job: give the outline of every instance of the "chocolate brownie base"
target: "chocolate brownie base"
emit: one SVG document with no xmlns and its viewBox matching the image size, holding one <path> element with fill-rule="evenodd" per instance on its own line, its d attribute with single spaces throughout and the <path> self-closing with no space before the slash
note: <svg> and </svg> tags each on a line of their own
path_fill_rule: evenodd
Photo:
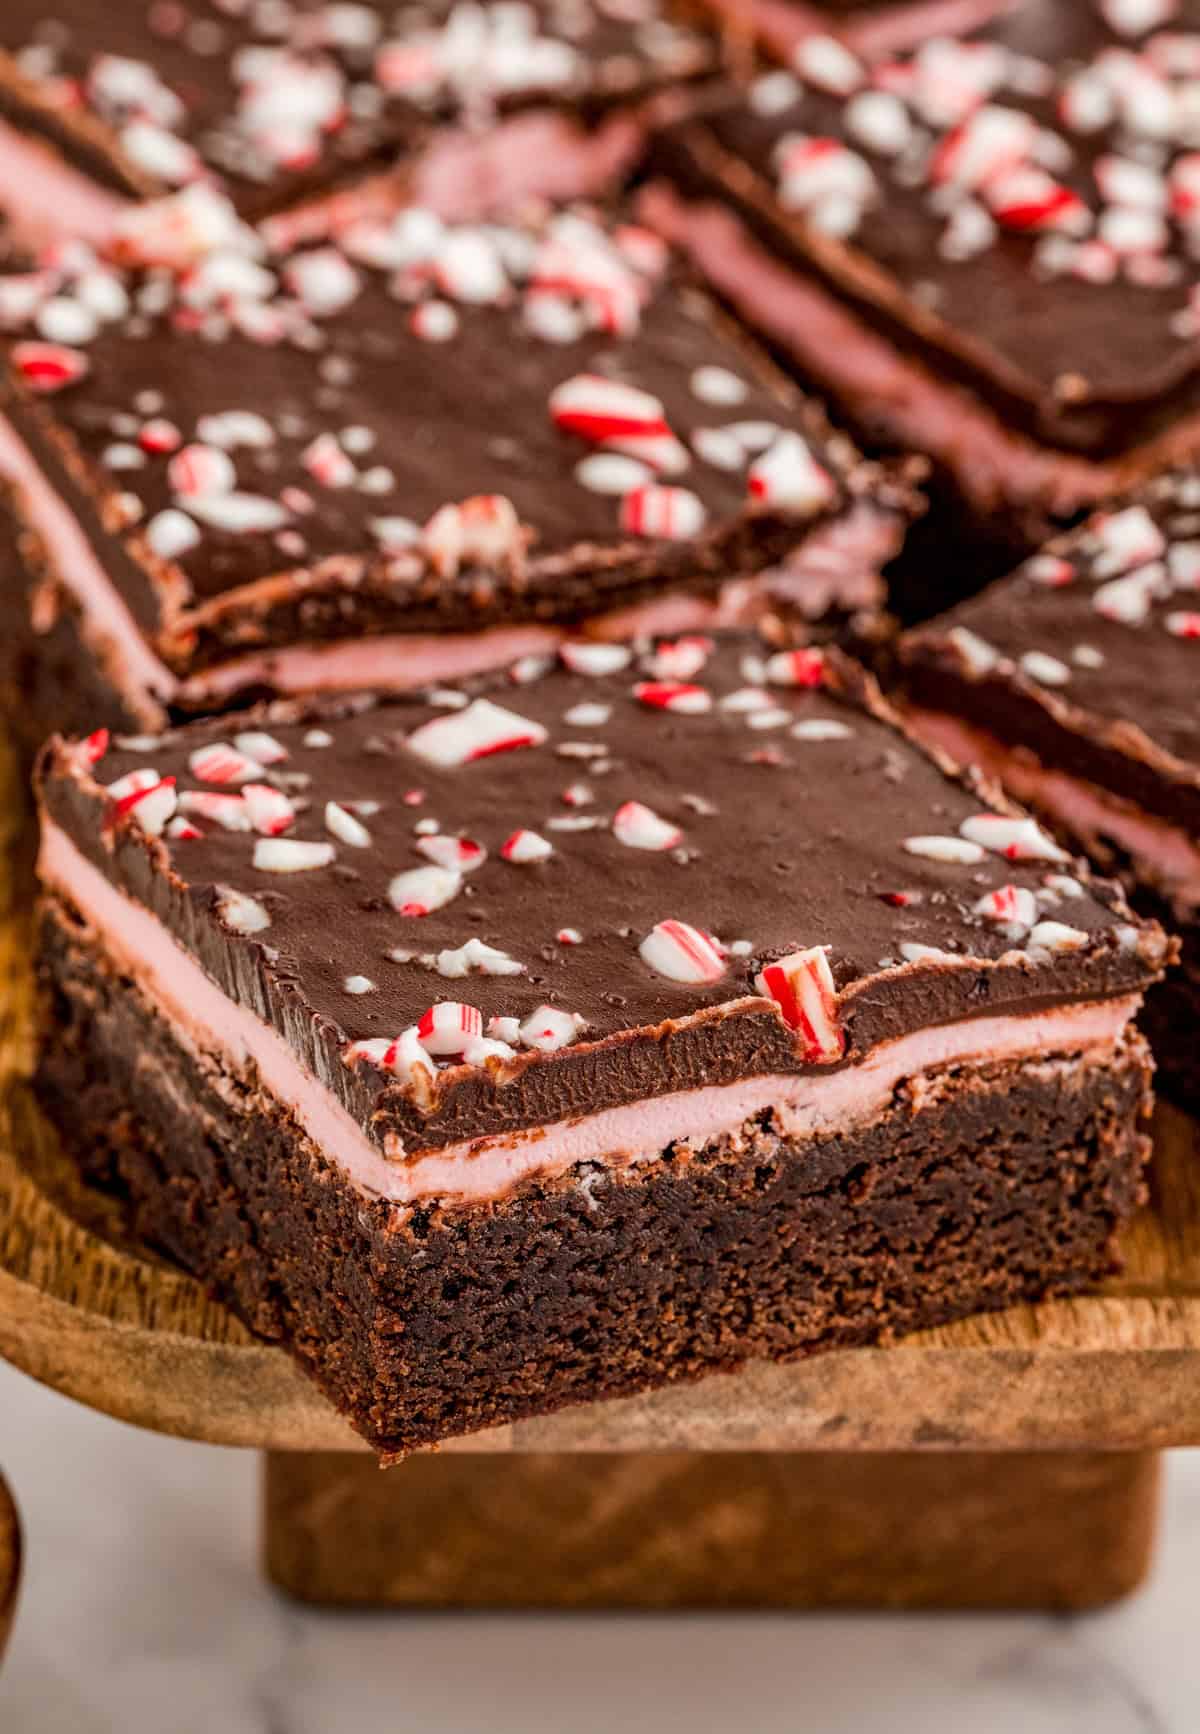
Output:
<svg viewBox="0 0 1200 1734">
<path fill-rule="evenodd" d="M 85 1173 L 126 1191 L 140 1232 L 195 1271 L 260 1334 L 281 1339 L 385 1459 L 434 1441 L 595 1398 L 614 1397 L 767 1358 L 874 1342 L 980 1310 L 1080 1288 L 1115 1268 L 1115 1233 L 1142 1199 L 1149 1064 L 1141 1037 L 1129 1035 L 1107 1065 L 1070 1057 L 933 1074 L 901 1088 L 886 1113 L 846 1134 L 789 1142 L 764 1117 L 696 1152 L 675 1148 L 628 1178 L 591 1166 L 552 1184 L 529 1184 L 499 1203 L 405 1210 L 366 1198 L 324 1162 L 267 1094 L 189 1050 L 128 980 L 118 976 L 62 904 L 45 905 L 42 968 L 51 1030 L 37 1081 L 41 1098 Z"/>
</svg>

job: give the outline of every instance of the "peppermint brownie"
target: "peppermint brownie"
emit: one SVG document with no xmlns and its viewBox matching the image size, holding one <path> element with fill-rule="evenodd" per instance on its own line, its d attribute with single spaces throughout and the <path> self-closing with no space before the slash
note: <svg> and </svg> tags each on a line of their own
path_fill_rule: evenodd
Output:
<svg viewBox="0 0 1200 1734">
<path fill-rule="evenodd" d="M 114 270 L 81 245 L 54 250 L 38 269 L 0 280 L 0 322 L 12 332 L 3 373 L 0 461 L 19 497 L 4 533 L 17 580 L 6 588 L 1 674 L 33 727 L 63 725 L 63 673 L 95 705 L 100 682 L 109 694 L 89 720 L 157 729 L 169 711 L 215 710 L 262 693 L 411 686 L 542 652 L 583 622 L 596 634 L 704 628 L 783 609 L 800 619 L 850 616 L 880 601 L 879 567 L 894 553 L 917 503 L 903 468 L 870 464 L 689 285 L 655 235 L 571 206 L 502 225 L 449 221 L 428 207 L 411 207 L 276 259 L 256 250 L 244 229 L 182 270 Z"/>
<path fill-rule="evenodd" d="M 363 190 L 376 172 L 419 153 L 439 125 L 490 126 L 519 110 L 539 111 L 541 125 L 515 127 L 505 146 L 538 170 L 535 158 L 627 148 L 637 128 L 631 112 L 653 89 L 712 70 L 715 60 L 713 39 L 656 0 L 521 0 L 520 4 L 476 4 L 469 0 L 353 0 L 281 0 L 249 5 L 223 0 L 63 0 L 6 0 L 0 12 L 0 181 L 24 229 L 101 239 L 135 202 L 216 184 L 252 220 L 348 186 Z"/>
<path fill-rule="evenodd" d="M 1116 1231 L 1141 1198 L 1148 1064 L 1131 1019 L 1166 955 L 1161 931 L 1133 920 L 1115 887 L 1090 879 L 1035 822 L 948 775 L 900 732 L 855 667 L 813 649 L 771 653 L 737 635 L 626 646 L 570 641 L 556 662 L 417 695 L 270 708 L 232 723 L 209 719 L 163 737 L 51 743 L 41 763 L 43 976 L 48 1006 L 40 1095 L 84 1169 L 126 1189 L 144 1233 L 201 1274 L 258 1331 L 280 1338 L 383 1455 L 571 1404 L 896 1333 L 1091 1282 L 1113 1267 Z"/>
<path fill-rule="evenodd" d="M 1182 938 L 1182 963 L 1149 998 L 1146 1017 L 1164 1082 L 1193 1107 L 1200 1107 L 1200 1065 L 1196 1037 L 1200 1002 L 1200 481 L 1196 470 L 1167 474 L 1140 497 L 1097 515 L 1084 529 L 1051 546 L 980 597 L 907 638 L 901 658 L 919 732 L 961 761 L 979 764 L 1042 814 L 1073 848 L 1085 850 L 1103 870 L 1120 875 L 1134 904 L 1158 917 Z"/>
<path fill-rule="evenodd" d="M 1200 443 L 1200 306 L 1195 285 L 1200 201 L 1200 3 L 1028 0 L 967 39 L 931 39 L 913 53 L 869 65 L 829 42 L 739 96 L 664 129 L 660 161 L 675 185 L 655 188 L 644 214 L 699 261 L 714 286 L 827 392 L 863 439 L 923 451 L 937 461 L 943 497 L 991 556 L 992 575 L 1088 507 L 1160 470 Z M 949 556 L 937 533 L 913 605 L 961 599 L 989 573 L 987 562 Z"/>
</svg>

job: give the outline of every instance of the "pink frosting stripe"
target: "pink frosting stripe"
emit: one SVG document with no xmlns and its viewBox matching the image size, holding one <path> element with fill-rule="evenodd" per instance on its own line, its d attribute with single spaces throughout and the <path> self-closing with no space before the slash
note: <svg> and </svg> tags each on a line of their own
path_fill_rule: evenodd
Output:
<svg viewBox="0 0 1200 1734">
<path fill-rule="evenodd" d="M 542 1128 L 457 1144 L 407 1161 L 387 1159 L 325 1086 L 303 1067 L 278 1034 L 249 1009 L 230 1001 L 150 913 L 112 885 L 57 825 L 44 820 L 39 868 L 42 879 L 79 910 L 111 955 L 195 1048 L 240 1071 L 253 1063 L 267 1088 L 290 1109 L 305 1132 L 362 1192 L 402 1204 L 439 1199 L 466 1201 L 500 1197 L 528 1176 L 561 1174 L 583 1161 L 620 1167 L 654 1160 L 672 1142 L 703 1144 L 723 1134 L 736 1134 L 746 1121 L 771 1108 L 786 1135 L 805 1138 L 859 1121 L 880 1111 L 903 1079 L 932 1068 L 1103 1049 L 1115 1043 L 1141 1001 L 1137 995 L 1026 1016 L 986 1018 L 923 1030 L 882 1045 L 853 1068 L 815 1075 L 773 1075 L 658 1097 Z"/>
<path fill-rule="evenodd" d="M 0 120 L 0 204 L 18 243 L 35 248 L 63 239 L 77 238 L 98 246 L 108 239 L 115 219 L 130 201 L 102 188 L 60 158 L 52 146 Z"/>
<path fill-rule="evenodd" d="M 1187 831 L 1118 800 L 1107 791 L 1066 774 L 1046 768 L 992 736 L 945 713 L 912 708 L 907 715 L 919 736 L 960 764 L 977 765 L 1006 786 L 1015 798 L 1041 812 L 1087 844 L 1107 836 L 1129 855 L 1140 873 L 1144 872 L 1187 903 L 1200 905 L 1200 842 Z"/>
<path fill-rule="evenodd" d="M 172 697 L 176 686 L 175 676 L 155 654 L 97 558 L 74 515 L 51 486 L 27 448 L 6 418 L 0 416 L 0 471 L 21 490 L 26 521 L 41 539 L 57 576 L 76 599 L 86 622 L 86 631 L 108 673 L 122 690 L 147 691 L 163 701 Z"/>
<path fill-rule="evenodd" d="M 299 644 L 233 658 L 186 679 L 178 689 L 182 703 L 197 705 L 224 702 L 239 691 L 261 684 L 283 694 L 348 691 L 370 688 L 398 691 L 460 679 L 512 663 L 527 655 L 551 655 L 568 636 L 613 639 L 727 629 L 751 624 L 774 606 L 786 603 L 815 618 L 842 599 L 849 609 L 875 599 L 877 570 L 896 552 L 899 540 L 898 520 L 859 504 L 848 515 L 817 530 L 800 545 L 788 566 L 723 584 L 712 599 L 676 592 L 593 618 L 577 626 L 516 625 L 463 634 L 387 634 L 322 644 Z"/>
</svg>

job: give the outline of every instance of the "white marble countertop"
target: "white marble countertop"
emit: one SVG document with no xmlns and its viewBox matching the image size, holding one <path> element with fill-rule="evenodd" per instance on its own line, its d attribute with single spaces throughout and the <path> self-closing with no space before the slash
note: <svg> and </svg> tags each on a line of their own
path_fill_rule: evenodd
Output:
<svg viewBox="0 0 1200 1734">
<path fill-rule="evenodd" d="M 24 1593 L 9 1655 L 0 1673 L 0 1729 L 5 1734 L 486 1734 L 967 1734 L 1195 1734 L 1200 1727 L 1200 1644 L 1196 1640 L 1197 1567 L 1200 1562 L 1200 1452 L 1178 1454 L 1170 1461 L 1161 1554 L 1146 1591 L 1115 1609 L 1083 1618 L 1006 1616 L 480 1616 L 344 1615 L 299 1610 L 261 1581 L 256 1567 L 257 1467 L 254 1456 L 156 1438 L 91 1414 L 0 1366 L 0 1461 L 22 1508 L 29 1552 Z"/>
</svg>

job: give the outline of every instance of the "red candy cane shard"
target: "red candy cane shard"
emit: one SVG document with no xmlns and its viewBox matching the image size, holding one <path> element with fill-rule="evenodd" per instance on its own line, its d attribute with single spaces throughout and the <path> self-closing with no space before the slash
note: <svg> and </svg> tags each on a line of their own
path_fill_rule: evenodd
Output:
<svg viewBox="0 0 1200 1734">
<path fill-rule="evenodd" d="M 148 787 L 136 788 L 118 800 L 117 811 L 123 814 L 129 814 L 148 835 L 160 836 L 178 805 L 174 777 L 169 775 Z"/>
<path fill-rule="evenodd" d="M 711 694 L 703 687 L 691 683 L 639 682 L 634 686 L 634 695 L 643 705 L 679 713 L 696 715 L 708 712 L 712 705 Z"/>
<path fill-rule="evenodd" d="M 1037 920 L 1038 908 L 1035 896 L 1030 890 L 1009 883 L 984 895 L 974 905 L 975 912 L 1000 923 L 1031 927 Z"/>
<path fill-rule="evenodd" d="M 668 426 L 660 399 L 637 388 L 593 374 L 579 374 L 562 383 L 551 393 L 549 404 L 551 417 L 559 428 L 593 444 L 605 446 L 643 460 L 661 473 L 678 474 L 689 465 L 688 452 Z"/>
<path fill-rule="evenodd" d="M 110 742 L 110 734 L 108 729 L 100 728 L 87 737 L 83 743 L 82 754 L 85 763 L 90 766 L 99 762 L 107 753 Z"/>
<path fill-rule="evenodd" d="M 825 664 L 823 653 L 819 649 L 802 648 L 773 654 L 767 661 L 765 671 L 768 682 L 774 685 L 811 689 L 820 686 L 824 678 Z"/>
<path fill-rule="evenodd" d="M 87 356 L 80 351 L 58 344 L 26 340 L 13 346 L 11 353 L 12 362 L 31 389 L 41 394 L 50 394 L 76 383 L 87 375 L 90 365 Z"/>
<path fill-rule="evenodd" d="M 688 489 L 650 484 L 636 489 L 625 495 L 621 503 L 619 518 L 621 528 L 632 534 L 669 541 L 688 541 L 701 532 L 707 519 L 707 510 L 697 495 Z"/>
<path fill-rule="evenodd" d="M 778 1003 L 783 1019 L 801 1037 L 804 1060 L 809 1063 L 830 1063 L 844 1057 L 845 1037 L 838 1023 L 837 994 L 825 947 L 815 947 L 793 953 L 764 967 L 756 979 L 757 991 Z"/>
<path fill-rule="evenodd" d="M 669 919 L 658 923 L 640 943 L 639 954 L 650 969 L 668 979 L 687 984 L 700 985 L 716 982 L 725 974 L 725 960 L 712 937 L 681 921 Z"/>
<path fill-rule="evenodd" d="M 192 774 L 202 781 L 221 785 L 242 783 L 251 780 L 259 781 L 264 773 L 262 764 L 222 740 L 194 750 L 189 757 L 189 768 Z"/>
<path fill-rule="evenodd" d="M 548 734 L 541 724 L 522 717 L 486 699 L 477 699 L 462 710 L 435 718 L 417 729 L 407 738 L 407 746 L 416 756 L 440 768 L 456 767 L 481 758 L 516 749 L 544 744 Z"/>
</svg>

